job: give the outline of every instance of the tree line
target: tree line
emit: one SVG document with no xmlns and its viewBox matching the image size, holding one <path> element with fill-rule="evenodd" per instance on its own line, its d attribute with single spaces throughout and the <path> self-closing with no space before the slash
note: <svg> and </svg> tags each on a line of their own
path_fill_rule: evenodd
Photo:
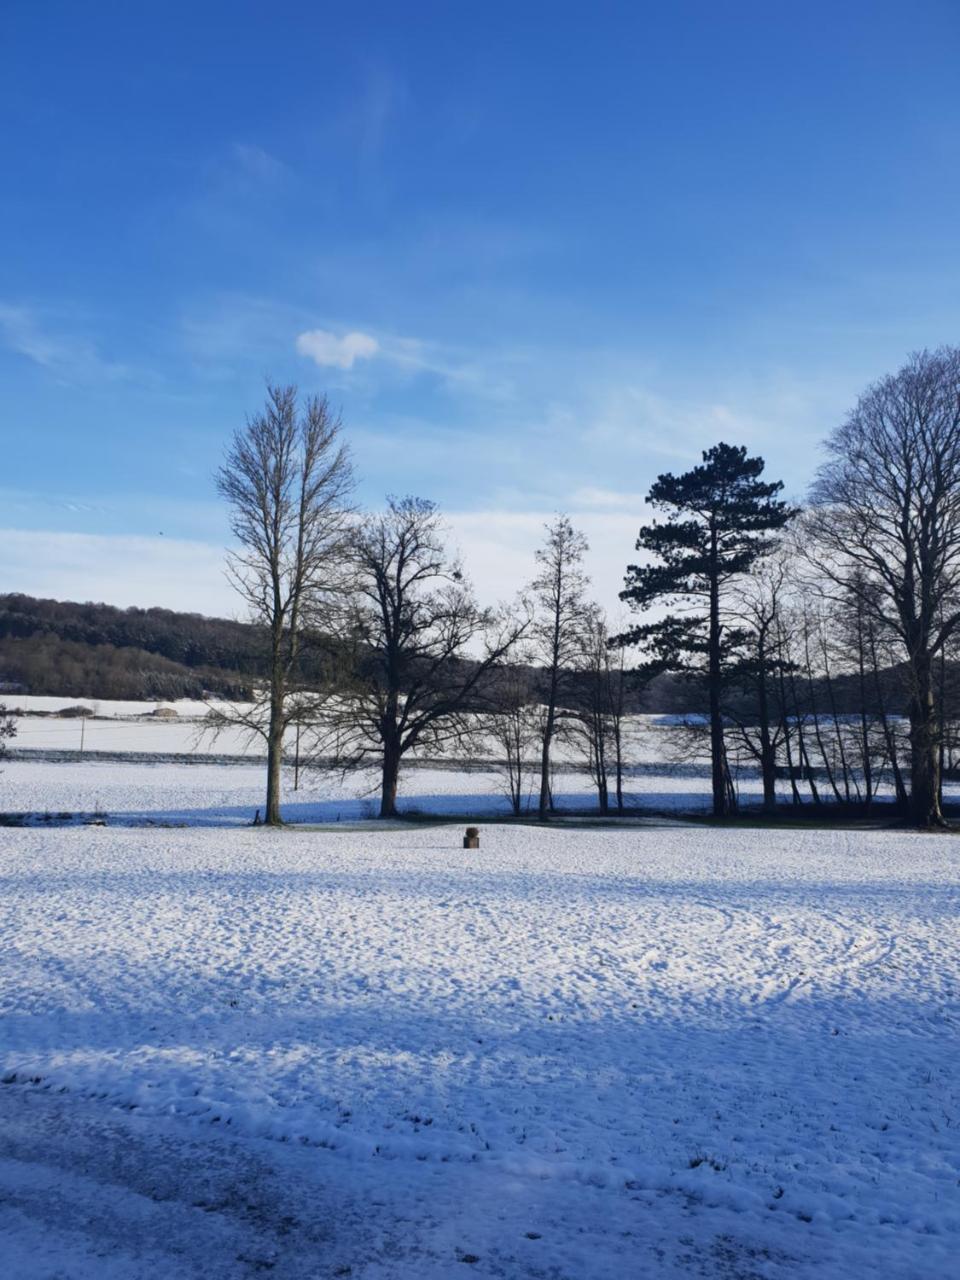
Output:
<svg viewBox="0 0 960 1280">
<path fill-rule="evenodd" d="M 390 498 L 383 513 L 360 514 L 352 504 L 353 470 L 341 423 L 324 397 L 299 398 L 295 387 L 269 387 L 266 406 L 236 433 L 217 479 L 229 507 L 237 548 L 230 556 L 230 573 L 266 643 L 268 672 L 251 708 L 219 711 L 223 724 L 239 722 L 265 738 L 268 758 L 267 823 L 280 822 L 280 773 L 284 736 L 293 726 L 307 735 L 314 756 L 342 769 L 377 768 L 382 816 L 395 814 L 401 765 L 412 754 L 447 751 L 484 735 L 497 749 L 514 809 L 519 812 L 533 772 L 540 817 L 551 813 L 557 742 L 576 743 L 595 782 L 601 811 L 623 807 L 628 713 L 651 684 L 670 676 L 684 692 L 690 712 L 675 726 L 678 749 L 705 753 L 710 763 L 713 813 L 726 817 L 738 808 L 737 776 L 746 761 L 761 774 L 764 804 L 871 806 L 888 783 L 899 808 L 921 827 L 942 825 L 942 782 L 956 749 L 955 664 L 960 600 L 960 351 L 946 348 L 913 356 L 901 370 L 869 387 L 825 443 L 826 459 L 803 506 L 784 502 L 782 482 L 764 478 L 764 462 L 742 447 L 719 442 L 688 472 L 657 476 L 646 498 L 654 518 L 640 529 L 620 599 L 641 617 L 615 634 L 589 594 L 585 537 L 562 514 L 548 524 L 528 588 L 509 607 L 479 605 L 462 566 L 449 551 L 436 504 L 418 497 Z M 315 665 L 308 679 L 303 664 L 308 650 Z"/>
</svg>

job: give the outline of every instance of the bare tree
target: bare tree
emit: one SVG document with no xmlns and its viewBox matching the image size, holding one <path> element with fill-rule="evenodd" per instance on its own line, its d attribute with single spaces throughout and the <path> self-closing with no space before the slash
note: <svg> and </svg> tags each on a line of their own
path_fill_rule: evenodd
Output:
<svg viewBox="0 0 960 1280">
<path fill-rule="evenodd" d="M 776 806 L 776 786 L 778 754 L 788 735 L 786 709 L 780 696 L 785 671 L 781 640 L 786 572 L 783 556 L 774 555 L 756 565 L 751 575 L 740 579 L 732 592 L 731 610 L 740 630 L 741 644 L 728 679 L 726 715 L 736 728 L 740 745 L 760 769 L 765 811 L 772 812 Z"/>
<path fill-rule="evenodd" d="M 614 780 L 616 809 L 622 814 L 624 806 L 623 786 L 626 697 L 625 648 L 613 645 L 604 612 L 596 605 L 588 607 L 581 630 L 581 653 L 578 663 L 578 674 L 573 702 L 575 710 L 574 735 L 581 746 L 588 770 L 596 788 L 600 813 L 607 814 L 610 809 L 610 780 Z"/>
<path fill-rule="evenodd" d="M 342 584 L 342 569 L 351 526 L 349 499 L 353 484 L 351 461 L 341 438 L 342 425 L 324 397 L 308 397 L 299 405 L 297 387 L 268 385 L 266 406 L 237 431 L 217 477 L 217 490 L 230 506 L 232 531 L 239 545 L 228 557 L 228 574 L 252 617 L 266 632 L 266 687 L 248 712 L 216 707 L 211 723 L 216 728 L 235 723 L 264 738 L 267 745 L 266 824 L 280 824 L 280 778 L 285 730 L 306 711 L 303 697 L 297 697 L 299 663 L 307 629 L 321 625 Z"/>
<path fill-rule="evenodd" d="M 539 818 L 544 821 L 552 807 L 551 784 L 551 753 L 564 698 L 569 696 L 575 669 L 582 653 L 583 626 L 588 612 L 586 593 L 589 580 L 583 568 L 583 560 L 588 548 L 585 536 L 575 529 L 566 515 L 559 515 L 546 526 L 546 542 L 536 553 L 538 572 L 530 587 L 536 610 L 533 636 L 537 657 L 543 669 L 540 794 L 539 799 Z"/>
<path fill-rule="evenodd" d="M 619 814 L 624 813 L 624 780 L 628 735 L 627 703 L 629 683 L 633 684 L 635 692 L 650 682 L 641 678 L 641 673 L 635 669 L 628 674 L 625 646 L 613 646 L 613 653 L 608 655 L 607 678 L 609 691 L 610 725 L 612 734 L 616 808 Z"/>
<path fill-rule="evenodd" d="M 520 815 L 530 790 L 532 777 L 537 775 L 529 759 L 539 740 L 539 719 L 536 706 L 536 690 L 528 670 L 522 664 L 523 658 L 518 655 L 497 680 L 494 709 L 482 717 L 481 726 L 499 752 L 499 768 L 503 776 L 504 788 L 515 817 Z"/>
<path fill-rule="evenodd" d="M 344 634 L 352 646 L 351 666 L 341 690 L 328 703 L 316 734 L 315 752 L 344 769 L 378 765 L 381 779 L 380 816 L 396 814 L 399 772 L 404 757 L 416 748 L 438 751 L 467 739 L 476 730 L 476 715 L 493 705 L 492 680 L 525 629 L 526 623 L 479 608 L 458 562 L 445 550 L 443 525 L 435 504 L 419 498 L 390 499 L 386 513 L 369 517 L 356 530 L 353 548 L 354 597 L 343 618 Z"/>
<path fill-rule="evenodd" d="M 6 754 L 8 741 L 16 736 L 18 728 L 17 720 L 15 714 L 10 711 L 5 704 L 0 703 L 0 761 Z"/>
<path fill-rule="evenodd" d="M 869 387 L 843 425 L 827 441 L 828 458 L 812 491 L 813 508 L 806 525 L 810 556 L 837 593 L 858 593 L 865 614 L 895 641 L 906 673 L 910 745 L 910 813 L 917 826 L 943 825 L 940 803 L 940 757 L 941 727 L 938 714 L 937 661 L 960 627 L 960 349 L 918 352 L 899 372 Z"/>
<path fill-rule="evenodd" d="M 868 811 L 876 796 L 887 765 L 891 768 L 898 803 L 903 804 L 903 791 L 895 740 L 886 710 L 882 684 L 882 674 L 876 665 L 875 620 L 865 611 L 862 590 L 854 590 L 836 608 L 834 618 L 837 645 L 853 669 L 856 693 L 856 726 L 850 753 L 859 759 L 859 767 L 863 788 L 863 803 Z"/>
</svg>

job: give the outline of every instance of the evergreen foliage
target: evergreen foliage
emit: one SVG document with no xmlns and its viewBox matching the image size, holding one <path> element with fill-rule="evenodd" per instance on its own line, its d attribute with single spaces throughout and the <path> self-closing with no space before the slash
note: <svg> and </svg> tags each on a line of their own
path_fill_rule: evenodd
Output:
<svg viewBox="0 0 960 1280">
<path fill-rule="evenodd" d="M 724 588 L 733 580 L 749 572 L 757 560 L 773 549 L 774 535 L 790 521 L 795 511 L 779 497 L 783 482 L 763 480 L 764 460 L 748 456 L 745 447 L 720 443 L 702 454 L 703 463 L 680 475 L 662 473 L 651 488 L 647 502 L 667 516 L 641 528 L 635 548 L 656 557 L 652 563 L 628 565 L 622 599 L 641 612 L 662 604 L 669 610 L 662 618 L 637 625 L 614 639 L 616 643 L 641 645 L 647 653 L 647 668 L 684 673 L 704 680 L 710 717 L 713 808 L 716 817 L 729 813 L 736 806 L 726 761 L 721 700 L 726 668 L 741 654 L 748 637 L 742 628 L 730 623 L 723 613 Z"/>
</svg>

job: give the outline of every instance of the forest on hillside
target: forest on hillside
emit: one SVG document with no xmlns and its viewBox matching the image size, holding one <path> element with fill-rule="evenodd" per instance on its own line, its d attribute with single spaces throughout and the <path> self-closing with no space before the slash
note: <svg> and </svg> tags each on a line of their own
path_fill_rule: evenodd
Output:
<svg viewBox="0 0 960 1280">
<path fill-rule="evenodd" d="M 249 696 L 252 682 L 263 670 L 263 642 L 258 628 L 246 624 L 157 608 L 119 608 L 101 603 L 73 603 L 9 594 L 0 597 L 0 682 L 32 693 L 110 699 L 151 699 L 198 698 L 206 691 L 233 698 Z"/>
</svg>

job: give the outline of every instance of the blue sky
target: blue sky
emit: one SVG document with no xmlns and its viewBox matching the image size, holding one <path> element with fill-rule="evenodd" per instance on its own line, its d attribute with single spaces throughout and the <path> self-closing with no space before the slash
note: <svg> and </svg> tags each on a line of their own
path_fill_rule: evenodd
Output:
<svg viewBox="0 0 960 1280">
<path fill-rule="evenodd" d="M 0 589 L 231 611 L 219 565 L 228 529 L 211 481 L 230 431 L 261 402 L 265 375 L 327 393 L 343 412 L 368 505 L 390 492 L 415 492 L 440 501 L 483 593 L 504 596 L 528 576 L 541 521 L 568 509 L 589 533 L 598 595 L 612 603 L 654 475 L 686 466 L 720 438 L 757 449 L 798 496 L 817 462 L 817 445 L 865 385 L 921 346 L 959 341 L 960 5 L 951 3 L 395 4 L 40 3 L 8 0 L 0 14 L 0 233 L 0 346 L 4 455 Z"/>
</svg>

